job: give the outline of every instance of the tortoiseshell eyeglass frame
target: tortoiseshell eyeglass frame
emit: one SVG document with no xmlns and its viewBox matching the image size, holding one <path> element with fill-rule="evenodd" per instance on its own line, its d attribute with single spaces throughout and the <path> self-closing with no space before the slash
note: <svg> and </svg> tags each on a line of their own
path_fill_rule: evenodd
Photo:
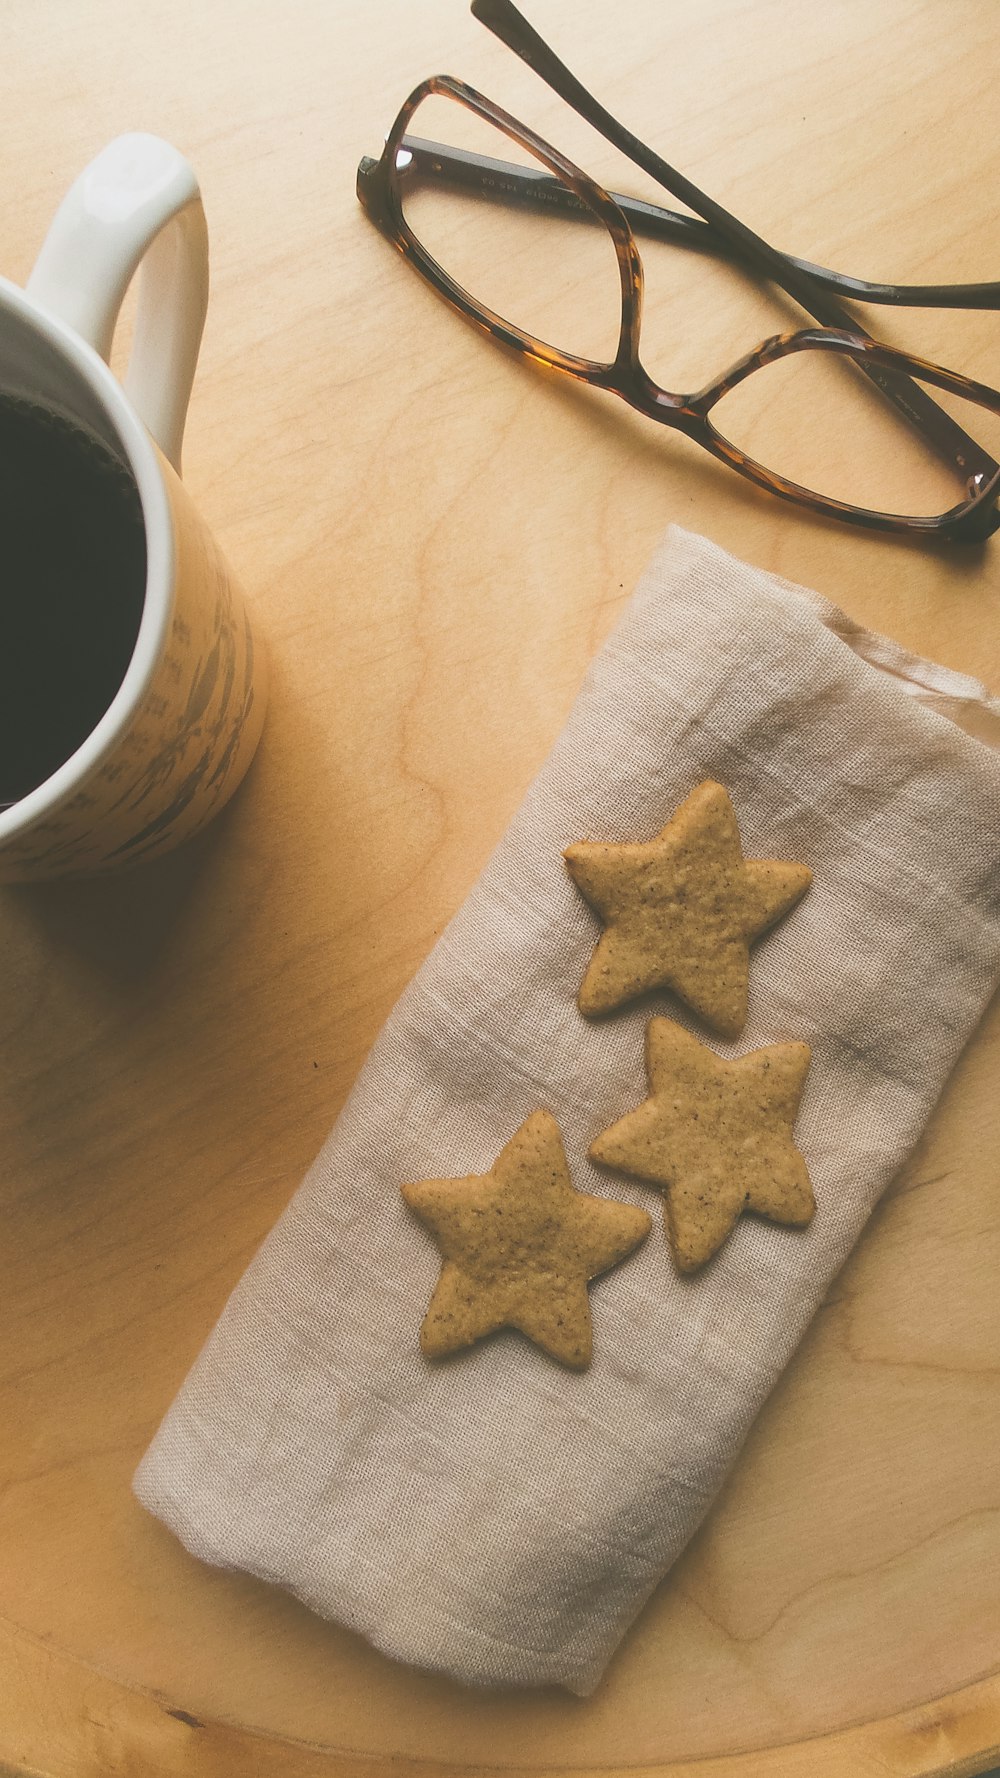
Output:
<svg viewBox="0 0 1000 1778">
<path fill-rule="evenodd" d="M 811 510 L 867 529 L 922 536 L 927 540 L 981 542 L 1000 527 L 1000 466 L 927 394 L 927 384 L 1000 415 L 1000 391 L 873 339 L 830 296 L 831 287 L 873 301 L 984 308 L 1000 307 L 1000 285 L 906 287 L 870 285 L 813 267 L 780 252 L 703 193 L 626 129 L 591 96 L 508 0 L 472 0 L 472 11 L 579 114 L 674 197 L 687 204 L 701 222 L 631 200 L 622 200 L 640 227 L 722 252 L 783 289 L 822 325 L 779 334 L 762 343 L 695 395 L 672 393 L 652 381 L 639 356 L 643 275 L 641 257 L 621 203 L 532 130 L 463 82 L 444 75 L 426 80 L 411 93 L 392 126 L 378 161 L 365 157 L 358 169 L 358 198 L 377 228 L 450 304 L 500 344 L 578 380 L 614 392 L 640 413 L 683 433 L 723 463 L 771 494 Z M 583 207 L 606 227 L 614 245 L 621 284 L 621 323 L 616 357 L 606 364 L 565 353 L 514 326 L 468 293 L 427 251 L 405 220 L 401 187 L 408 174 L 439 179 L 513 202 L 550 201 L 558 190 L 562 209 Z M 939 516 L 905 516 L 855 506 L 801 487 L 743 453 L 714 428 L 708 415 L 717 402 L 754 372 L 803 350 L 834 354 L 857 366 L 966 485 L 967 497 Z M 547 176 L 408 137 L 408 125 L 421 102 L 430 95 L 444 96 L 468 108 L 538 160 Z"/>
</svg>

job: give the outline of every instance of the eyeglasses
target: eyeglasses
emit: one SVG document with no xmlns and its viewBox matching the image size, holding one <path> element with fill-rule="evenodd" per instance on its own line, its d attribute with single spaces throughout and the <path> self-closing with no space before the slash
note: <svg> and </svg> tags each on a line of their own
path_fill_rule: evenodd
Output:
<svg viewBox="0 0 1000 1778">
<path fill-rule="evenodd" d="M 880 304 L 981 309 L 1000 308 L 1000 284 L 897 286 L 851 278 L 782 253 L 710 198 L 625 128 L 587 91 L 508 0 L 472 0 L 472 13 L 534 70 L 557 95 L 662 188 L 696 213 L 692 217 L 606 190 L 522 123 L 460 81 L 442 75 L 421 83 L 402 106 L 378 160 L 363 158 L 358 170 L 358 199 L 379 230 L 449 303 L 494 339 L 538 364 L 618 395 L 640 413 L 682 433 L 758 487 L 818 513 L 873 530 L 922 534 L 927 539 L 981 542 L 1000 527 L 1000 465 L 964 428 L 1000 414 L 1000 391 L 873 339 L 836 300 L 837 295 Z M 634 233 L 717 254 L 790 295 L 820 325 L 772 336 L 695 394 L 673 393 L 653 380 L 640 358 L 644 272 Z M 607 341 L 571 353 L 542 335 L 592 322 L 597 276 L 613 308 Z M 409 126 L 435 112 L 461 126 L 439 132 L 467 137 L 470 120 L 483 143 L 520 154 L 519 163 L 412 134 Z M 487 210 L 503 222 L 489 237 L 469 220 L 469 199 L 479 220 Z M 885 430 L 885 403 L 908 423 L 903 450 L 895 425 Z M 863 434 L 874 407 L 876 424 L 866 447 Z M 582 260 L 575 251 L 585 234 L 591 244 Z M 548 304 L 564 298 L 559 322 Z"/>
</svg>

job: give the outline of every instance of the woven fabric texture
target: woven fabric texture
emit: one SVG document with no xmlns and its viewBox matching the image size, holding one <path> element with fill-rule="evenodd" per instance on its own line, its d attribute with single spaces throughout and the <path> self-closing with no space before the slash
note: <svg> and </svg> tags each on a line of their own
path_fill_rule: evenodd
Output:
<svg viewBox="0 0 1000 1778">
<path fill-rule="evenodd" d="M 559 1683 L 582 1694 L 593 1688 L 621 1636 L 698 1526 L 758 1411 L 884 1189 L 913 1145 L 996 982 L 1000 960 L 1000 759 L 987 741 L 1000 719 L 981 687 L 856 631 L 833 607 L 676 529 L 668 536 L 586 679 L 567 725 L 478 883 L 393 1011 L 316 1163 L 232 1296 L 136 1474 L 136 1494 L 197 1556 L 276 1582 L 394 1656 L 483 1686 Z M 747 856 L 801 859 L 816 873 L 810 894 L 753 952 L 749 1025 L 735 1045 L 714 1041 L 667 993 L 598 1024 L 581 1018 L 574 997 L 598 930 L 560 858 L 570 841 L 649 838 L 697 782 L 717 778 L 733 797 Z M 575 1184 L 649 1207 L 655 1230 L 638 1254 L 591 1287 L 595 1360 L 583 1375 L 564 1372 L 518 1334 L 505 1331 L 444 1365 L 425 1362 L 416 1341 L 440 1256 L 399 1195 L 401 1181 L 483 1172 L 528 1113 L 544 1105 L 558 1118 Z M 746 1217 L 702 1274 L 679 1277 L 664 1239 L 657 1193 L 588 1164 L 589 1140 L 644 1097 L 643 1028 L 653 1012 L 680 1019 L 725 1056 L 788 1038 L 810 1042 L 814 1057 L 795 1131 L 814 1183 L 819 1212 L 804 1232 Z"/>
</svg>

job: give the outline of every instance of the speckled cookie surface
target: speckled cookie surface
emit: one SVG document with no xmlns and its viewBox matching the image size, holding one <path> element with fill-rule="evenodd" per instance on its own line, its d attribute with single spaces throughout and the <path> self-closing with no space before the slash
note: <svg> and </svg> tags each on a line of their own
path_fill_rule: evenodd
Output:
<svg viewBox="0 0 1000 1778">
<path fill-rule="evenodd" d="M 651 1094 L 640 1106 L 600 1133 L 588 1150 L 592 1159 L 664 1190 L 666 1233 L 678 1267 L 687 1273 L 700 1267 L 717 1251 L 744 1210 L 751 1210 L 776 1222 L 800 1227 L 812 1220 L 815 1204 L 805 1160 L 794 1144 L 792 1129 L 812 1055 L 807 1044 L 796 1042 L 769 1045 L 731 1061 L 722 1059 L 672 1020 L 655 1017 L 646 1028 L 646 1062 Z"/>
<path fill-rule="evenodd" d="M 539 1110 L 529 1116 L 502 1150 L 488 1174 L 457 1179 L 434 1179 L 402 1186 L 404 1199 L 430 1231 L 443 1256 L 443 1267 L 420 1331 L 420 1346 L 426 1356 L 440 1359 L 503 1327 L 517 1328 L 565 1366 L 584 1369 L 593 1355 L 588 1281 L 623 1260 L 648 1235 L 652 1221 L 643 1209 L 577 1191 L 572 1185 L 558 1124 L 550 1113 Z"/>
<path fill-rule="evenodd" d="M 605 844 L 580 842 L 563 854 L 574 882 L 605 925 L 579 990 L 578 1003 L 585 1016 L 601 1016 L 654 988 L 669 988 L 719 1035 L 732 1039 L 742 1031 L 747 1015 L 750 944 L 794 907 L 811 883 L 811 871 L 804 864 L 772 860 L 744 860 L 734 808 L 723 785 L 707 780 L 692 791 L 657 837 L 646 843 Z"/>
</svg>

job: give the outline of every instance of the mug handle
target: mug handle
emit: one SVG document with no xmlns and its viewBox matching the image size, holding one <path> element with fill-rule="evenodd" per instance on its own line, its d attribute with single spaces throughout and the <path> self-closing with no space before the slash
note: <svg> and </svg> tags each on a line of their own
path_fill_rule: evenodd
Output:
<svg viewBox="0 0 1000 1778">
<path fill-rule="evenodd" d="M 29 297 L 80 335 L 107 362 L 121 305 L 136 268 L 143 263 L 133 345 L 124 390 L 162 452 L 179 473 L 183 432 L 208 302 L 208 238 L 198 183 L 189 162 L 166 141 L 146 133 L 129 133 L 114 140 L 80 173 L 56 212 L 26 287 Z"/>
</svg>

